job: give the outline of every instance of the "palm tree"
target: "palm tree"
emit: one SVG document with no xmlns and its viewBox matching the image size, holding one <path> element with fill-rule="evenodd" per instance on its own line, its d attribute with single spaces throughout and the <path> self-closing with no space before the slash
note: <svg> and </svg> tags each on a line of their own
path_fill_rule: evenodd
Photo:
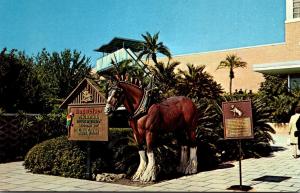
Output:
<svg viewBox="0 0 300 193">
<path fill-rule="evenodd" d="M 150 69 L 154 77 L 154 83 L 159 89 L 163 94 L 162 98 L 172 96 L 170 95 L 174 95 L 174 89 L 177 83 L 176 75 L 174 71 L 176 67 L 181 63 L 176 61 L 171 62 L 169 59 L 168 63 L 159 62 L 154 65 L 155 66 L 150 66 Z"/>
<path fill-rule="evenodd" d="M 234 54 L 229 54 L 231 55 L 227 55 L 226 59 L 220 62 L 219 67 L 218 65 L 217 70 L 223 68 L 229 68 L 230 72 L 229 73 L 230 83 L 229 87 L 230 95 L 232 94 L 232 80 L 234 77 L 234 69 L 237 68 L 242 68 L 246 67 L 247 63 L 241 60 L 242 59 Z"/>
<path fill-rule="evenodd" d="M 180 95 L 184 95 L 194 99 L 198 100 L 201 98 L 215 99 L 218 98 L 223 91 L 221 85 L 214 81 L 212 76 L 208 73 L 205 70 L 205 65 L 196 65 L 188 63 L 187 66 L 187 70 L 183 70 L 179 69 L 178 78 L 179 79 L 177 87 L 178 93 Z"/>
<path fill-rule="evenodd" d="M 146 35 L 142 34 L 143 39 L 144 37 L 144 43 L 143 41 L 142 45 L 144 49 L 139 53 L 138 57 L 139 61 L 143 56 L 146 56 L 146 61 L 149 62 L 150 57 L 156 65 L 157 63 L 157 54 L 162 54 L 168 57 L 169 61 L 171 58 L 171 54 L 168 48 L 162 42 L 158 42 L 159 34 L 159 32 L 158 32 L 152 36 L 151 35 L 149 32 L 146 32 Z"/>
</svg>

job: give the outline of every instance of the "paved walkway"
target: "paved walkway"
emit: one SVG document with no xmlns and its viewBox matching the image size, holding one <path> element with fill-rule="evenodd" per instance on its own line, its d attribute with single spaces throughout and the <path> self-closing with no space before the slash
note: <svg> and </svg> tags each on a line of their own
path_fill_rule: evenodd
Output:
<svg viewBox="0 0 300 193">
<path fill-rule="evenodd" d="M 34 174 L 27 172 L 22 165 L 23 162 L 10 162 L 12 163 L 0 164 L 0 191 L 131 191 L 181 191 L 185 192 L 192 191 L 208 192 L 212 191 L 216 192 L 233 191 L 226 189 L 233 185 L 239 185 L 239 169 L 238 162 L 231 163 L 235 166 L 233 167 L 213 170 L 199 173 L 194 175 L 186 176 L 171 180 L 143 187 L 130 186 L 77 179 L 54 176 Z M 292 158 L 290 151 L 290 146 L 286 145 L 287 134 L 277 134 L 274 138 L 276 141 L 274 145 L 280 147 L 285 150 L 275 152 L 274 156 L 265 158 L 255 159 L 250 159 L 242 160 L 242 173 L 243 185 L 247 185 L 253 187 L 252 192 L 300 192 L 300 158 L 296 159 Z M 290 177 L 280 182 L 260 181 L 253 180 L 264 176 L 273 176 Z"/>
</svg>

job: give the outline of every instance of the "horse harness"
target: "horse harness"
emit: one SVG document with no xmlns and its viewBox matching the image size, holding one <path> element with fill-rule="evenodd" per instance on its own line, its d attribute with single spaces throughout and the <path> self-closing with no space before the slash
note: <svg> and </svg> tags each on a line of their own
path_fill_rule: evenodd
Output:
<svg viewBox="0 0 300 193">
<path fill-rule="evenodd" d="M 131 112 L 128 118 L 132 120 L 133 119 L 138 119 L 143 116 L 147 114 L 148 110 L 151 105 L 151 94 L 153 89 L 152 82 L 150 82 L 150 83 L 145 89 L 144 87 L 143 92 L 144 90 L 142 98 L 136 110 L 132 113 Z M 130 85 L 136 86 L 138 85 L 128 82 L 124 81 L 120 81 L 118 82 L 123 82 Z M 117 86 L 115 86 L 114 89 L 119 90 L 123 90 Z"/>
<path fill-rule="evenodd" d="M 145 89 L 144 92 L 143 96 L 140 103 L 138 107 L 132 115 L 129 115 L 129 119 L 137 119 L 147 114 L 147 112 L 150 106 L 150 91 L 152 90 L 148 89 L 150 90 Z"/>
</svg>

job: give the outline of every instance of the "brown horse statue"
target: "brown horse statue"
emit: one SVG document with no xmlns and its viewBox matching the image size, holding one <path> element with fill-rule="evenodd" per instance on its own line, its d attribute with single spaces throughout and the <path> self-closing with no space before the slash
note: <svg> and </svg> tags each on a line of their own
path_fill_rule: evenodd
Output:
<svg viewBox="0 0 300 193">
<path fill-rule="evenodd" d="M 133 79 L 129 80 L 128 76 L 116 76 L 117 80 L 115 85 L 110 90 L 105 108 L 105 112 L 107 115 L 116 110 L 116 108 L 122 103 L 130 115 L 129 120 L 129 124 L 133 131 L 134 137 L 139 149 L 140 163 L 136 172 L 132 178 L 135 181 L 140 181 L 144 182 L 155 181 L 157 176 L 157 169 L 155 161 L 155 156 L 153 152 L 153 143 L 160 129 L 168 132 L 172 131 L 177 134 L 181 149 L 180 166 L 177 168 L 179 172 L 186 174 L 193 174 L 197 172 L 197 151 L 195 131 L 197 110 L 195 105 L 189 98 L 182 96 L 176 96 L 168 98 L 160 103 L 156 104 L 147 104 L 148 100 L 148 90 L 142 88 L 140 81 Z M 143 147 L 146 143 L 146 153 Z M 191 149 L 187 149 L 189 145 Z M 188 152 L 190 155 L 188 158 Z"/>
</svg>

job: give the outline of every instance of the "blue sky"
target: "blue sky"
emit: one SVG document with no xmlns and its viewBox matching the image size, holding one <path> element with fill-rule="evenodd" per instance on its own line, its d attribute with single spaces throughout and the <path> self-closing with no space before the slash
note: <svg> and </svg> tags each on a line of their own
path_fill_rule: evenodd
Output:
<svg viewBox="0 0 300 193">
<path fill-rule="evenodd" d="M 74 49 L 91 58 L 91 66 L 101 54 L 92 50 L 107 43 L 114 37 L 121 37 L 142 40 L 141 35 L 148 31 L 152 34 L 160 31 L 160 40 L 169 47 L 173 55 L 185 54 L 199 52 L 283 42 L 284 38 L 285 4 L 285 0 L 0 0 L 0 49 L 6 47 L 10 49 L 14 48 L 23 51 L 28 55 L 35 55 L 44 48 L 51 52 L 56 51 L 62 51 L 67 48 Z"/>
</svg>

